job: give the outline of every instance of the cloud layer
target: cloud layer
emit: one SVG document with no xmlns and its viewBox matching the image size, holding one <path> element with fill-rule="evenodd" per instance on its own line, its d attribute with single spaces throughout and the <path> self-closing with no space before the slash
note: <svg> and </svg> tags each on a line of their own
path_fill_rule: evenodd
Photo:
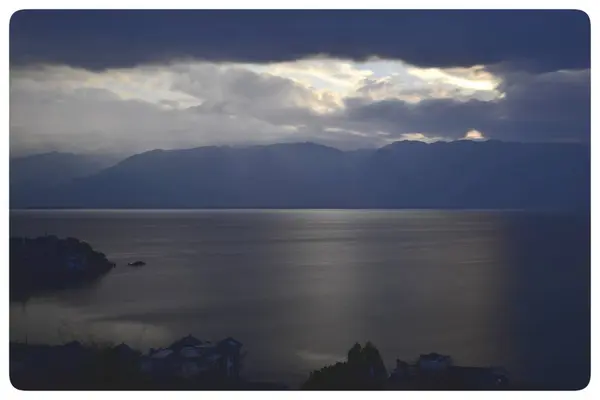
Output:
<svg viewBox="0 0 600 400">
<path fill-rule="evenodd" d="M 158 11 L 89 11 L 20 11 L 11 19 L 11 59 L 12 63 L 51 62 L 93 69 L 124 67 L 182 59 L 259 63 L 290 61 L 317 55 L 326 55 L 332 58 L 363 60 L 373 56 L 388 59 L 398 59 L 420 67 L 465 67 L 506 62 L 541 71 L 576 68 L 590 68 L 590 26 L 588 16 L 581 11 L 523 10 L 519 11 L 501 10 L 361 10 L 303 11 L 295 10 L 251 11 L 186 10 Z"/>
<path fill-rule="evenodd" d="M 31 12 L 17 12 L 11 21 L 10 134 L 13 155 L 53 150 L 128 154 L 158 148 L 180 148 L 207 145 L 313 141 L 346 149 L 379 146 L 401 139 L 425 141 L 486 138 L 521 141 L 589 141 L 590 117 L 589 20 L 580 12 L 435 12 L 352 13 L 302 12 L 297 13 L 215 12 Z M 318 52 L 328 56 L 307 57 Z M 103 25 L 111 17 L 110 29 Z"/>
</svg>

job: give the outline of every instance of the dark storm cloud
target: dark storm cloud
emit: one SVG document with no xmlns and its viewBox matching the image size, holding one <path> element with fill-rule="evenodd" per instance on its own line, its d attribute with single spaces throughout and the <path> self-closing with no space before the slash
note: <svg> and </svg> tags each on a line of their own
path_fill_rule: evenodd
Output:
<svg viewBox="0 0 600 400">
<path fill-rule="evenodd" d="M 91 11 L 21 11 L 12 16 L 10 30 L 10 45 L 11 64 L 16 65 L 34 62 L 49 62 L 94 69 L 131 66 L 147 63 L 159 63 L 179 58 L 190 58 L 215 61 L 254 62 L 286 61 L 319 54 L 358 60 L 373 56 L 402 60 L 421 67 L 448 67 L 503 63 L 532 71 L 552 71 L 562 69 L 584 69 L 590 67 L 590 24 L 586 14 L 578 11 L 460 11 L 402 11 L 148 11 Z"/>
<path fill-rule="evenodd" d="M 455 139 L 463 137 L 466 131 L 473 129 L 481 131 L 489 138 L 504 140 L 529 141 L 542 141 L 565 140 L 589 141 L 591 112 L 590 99 L 590 71 L 584 71 L 568 71 L 539 74 L 517 73 L 505 76 L 503 84 L 501 88 L 505 93 L 503 98 L 488 102 L 479 100 L 459 101 L 451 99 L 430 99 L 414 104 L 393 100 L 386 100 L 372 103 L 359 99 L 351 99 L 346 102 L 348 107 L 346 117 L 357 123 L 381 123 L 387 131 L 400 133 L 415 132 L 433 136 L 442 136 Z"/>
</svg>

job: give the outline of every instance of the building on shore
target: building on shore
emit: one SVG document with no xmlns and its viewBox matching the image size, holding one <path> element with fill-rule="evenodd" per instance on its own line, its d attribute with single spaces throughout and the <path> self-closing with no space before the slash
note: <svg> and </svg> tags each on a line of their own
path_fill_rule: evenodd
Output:
<svg viewBox="0 0 600 400">
<path fill-rule="evenodd" d="M 472 390 L 485 390 L 502 389 L 508 386 L 509 381 L 507 372 L 502 368 L 456 366 L 450 356 L 433 353 L 421 355 L 413 365 L 400 360 L 396 360 L 396 367 L 389 376 L 389 384 L 391 389 L 449 389 Z"/>
<path fill-rule="evenodd" d="M 418 366 L 421 371 L 426 372 L 439 372 L 447 370 L 453 364 L 451 356 L 442 355 L 437 353 L 421 354 L 418 361 Z"/>
<path fill-rule="evenodd" d="M 204 378 L 234 380 L 239 378 L 242 356 L 241 351 L 242 343 L 230 337 L 215 343 L 200 340 L 189 335 L 176 341 L 167 348 L 153 349 L 141 359 L 140 368 L 143 373 L 156 378 L 182 378 L 187 379 Z"/>
</svg>

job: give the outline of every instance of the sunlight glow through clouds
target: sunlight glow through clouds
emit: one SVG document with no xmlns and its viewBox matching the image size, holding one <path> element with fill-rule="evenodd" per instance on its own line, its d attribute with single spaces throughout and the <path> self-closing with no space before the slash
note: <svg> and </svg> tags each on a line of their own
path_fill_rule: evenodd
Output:
<svg viewBox="0 0 600 400">
<path fill-rule="evenodd" d="M 423 133 L 406 133 L 401 135 L 401 140 L 420 141 L 428 143 L 432 143 L 440 141 L 448 141 L 448 139 L 443 137 L 436 137 L 424 135 Z M 483 133 L 477 130 L 473 129 L 465 133 L 464 137 L 460 140 L 467 140 L 480 141 L 486 139 Z"/>
<path fill-rule="evenodd" d="M 471 130 L 467 132 L 464 137 L 465 140 L 481 140 L 485 139 L 484 134 L 477 130 Z"/>
<path fill-rule="evenodd" d="M 421 133 L 407 133 L 401 135 L 401 140 L 416 141 L 421 141 L 427 143 L 432 143 L 440 141 L 446 141 L 446 139 L 442 137 L 435 137 L 427 136 Z M 393 143 L 394 140 L 389 141 Z"/>
<path fill-rule="evenodd" d="M 413 133 L 418 124 L 404 126 L 403 122 L 389 126 L 377 119 L 368 123 L 348 119 L 349 104 L 369 105 L 388 100 L 415 104 L 432 99 L 451 99 L 459 102 L 473 99 L 485 102 L 498 99 L 498 79 L 482 67 L 442 69 L 419 69 L 401 61 L 373 59 L 364 62 L 319 58 L 311 58 L 290 62 L 265 64 L 219 63 L 188 61 L 95 71 L 58 65 L 12 68 L 10 76 L 11 130 L 20 132 L 13 145 L 27 147 L 31 141 L 45 143 L 51 139 L 79 146 L 72 151 L 85 147 L 91 131 L 105 143 L 113 142 L 132 151 L 159 148 L 240 143 L 269 140 L 321 140 L 325 143 L 339 143 L 352 148 L 380 144 L 394 138 L 430 142 L 448 139 L 445 134 L 424 131 Z M 465 139 L 480 140 L 484 136 L 475 130 L 465 134 Z M 133 137 L 144 137 L 142 143 Z"/>
<path fill-rule="evenodd" d="M 478 91 L 494 91 L 500 82 L 499 80 L 490 73 L 485 71 L 483 66 L 474 66 L 470 68 L 455 68 L 443 70 L 438 68 L 432 68 L 422 69 L 414 67 L 406 68 L 409 74 L 416 76 L 428 82 L 439 83 L 447 83 L 464 89 L 468 89 Z"/>
<path fill-rule="evenodd" d="M 502 94 L 496 90 L 501 81 L 482 66 L 476 66 L 469 68 L 452 68 L 446 69 L 432 68 L 424 69 L 415 67 L 398 60 L 383 60 L 375 58 L 364 62 L 359 62 L 331 59 L 313 59 L 282 63 L 275 63 L 263 65 L 245 65 L 243 66 L 257 72 L 266 73 L 290 79 L 313 90 L 326 90 L 340 97 L 345 97 L 363 94 L 367 94 L 375 100 L 398 99 L 415 103 L 428 98 L 448 98 L 457 97 L 463 100 L 474 98 L 486 101 L 500 98 Z"/>
<path fill-rule="evenodd" d="M 309 104 L 317 113 L 327 113 L 343 107 L 343 98 L 367 96 L 373 100 L 398 99 L 415 103 L 428 98 L 446 98 L 457 97 L 467 99 L 493 100 L 501 95 L 495 91 L 500 81 L 482 67 L 456 68 L 449 70 L 416 68 L 402 62 L 375 59 L 361 63 L 331 59 L 306 59 L 292 62 L 259 65 L 243 64 L 220 64 L 197 62 L 160 66 L 113 69 L 97 72 L 62 66 L 35 68 L 12 72 L 12 82 L 21 83 L 19 78 L 26 77 L 45 88 L 71 91 L 82 88 L 108 90 L 124 100 L 139 100 L 171 108 L 178 106 L 182 108 L 197 106 L 208 100 L 221 100 L 228 95 L 222 91 L 230 89 L 225 84 L 240 85 L 227 77 L 236 71 L 247 71 L 261 77 L 275 76 L 294 82 L 312 93 L 316 101 Z M 181 78 L 193 75 L 196 81 L 187 83 L 197 83 L 203 93 L 182 89 Z M 205 81 L 198 81 L 196 77 L 202 77 Z"/>
</svg>

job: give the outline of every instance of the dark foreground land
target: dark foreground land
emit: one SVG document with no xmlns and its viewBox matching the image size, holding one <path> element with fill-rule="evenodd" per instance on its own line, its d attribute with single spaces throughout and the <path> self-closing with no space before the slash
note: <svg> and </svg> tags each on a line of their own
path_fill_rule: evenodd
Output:
<svg viewBox="0 0 600 400">
<path fill-rule="evenodd" d="M 83 345 L 77 342 L 54 346 L 10 343 L 10 378 L 14 387 L 21 390 L 285 390 L 292 389 L 283 383 L 248 381 L 240 373 L 243 355 L 240 351 L 241 344 L 231 337 L 215 343 L 201 341 L 191 336 L 187 336 L 162 349 L 152 349 L 144 355 L 124 344 L 116 346 Z M 304 390 L 517 390 L 536 389 L 509 383 L 506 373 L 498 369 L 452 366 L 450 357 L 437 354 L 422 355 L 413 365 L 398 360 L 394 371 L 388 373 L 377 349 L 368 342 L 364 347 L 357 344 L 349 351 L 347 360 L 312 372 L 300 388 Z"/>
<path fill-rule="evenodd" d="M 24 301 L 33 296 L 42 292 L 56 290 L 93 283 L 114 268 L 115 264 L 109 261 L 104 254 L 95 250 L 87 243 L 74 238 L 67 238 L 63 239 L 50 235 L 33 238 L 10 237 L 10 300 Z"/>
<path fill-rule="evenodd" d="M 10 377 L 13 387 L 22 390 L 283 390 L 288 388 L 284 385 L 270 382 L 246 381 L 236 372 L 232 374 L 222 368 L 223 364 L 214 355 L 220 355 L 216 351 L 206 355 L 193 354 L 192 347 L 178 342 L 185 342 L 189 338 L 183 338 L 171 346 L 179 348 L 180 354 L 171 353 L 171 357 L 163 357 L 170 349 L 151 350 L 146 356 L 124 344 L 116 346 L 84 345 L 76 341 L 57 346 L 10 343 Z"/>
</svg>

